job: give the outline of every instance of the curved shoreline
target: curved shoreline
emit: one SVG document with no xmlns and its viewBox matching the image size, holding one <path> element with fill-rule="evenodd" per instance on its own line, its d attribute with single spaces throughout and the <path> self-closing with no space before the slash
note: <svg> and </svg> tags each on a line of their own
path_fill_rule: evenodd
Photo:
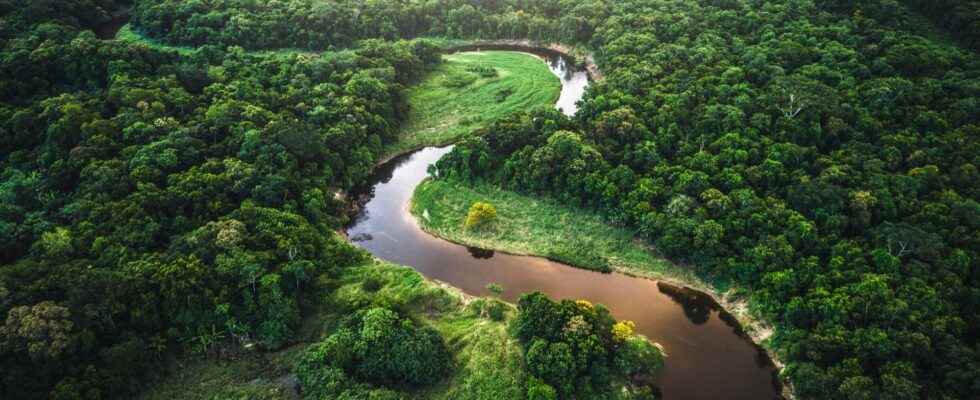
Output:
<svg viewBox="0 0 980 400">
<path fill-rule="evenodd" d="M 667 285 L 670 290 L 676 292 L 693 291 L 695 296 L 704 296 L 711 300 L 713 308 L 717 308 L 723 321 L 728 316 L 732 318 L 733 327 L 741 337 L 750 342 L 761 352 L 765 353 L 778 373 L 782 372 L 785 365 L 779 358 L 775 351 L 763 344 L 772 334 L 772 327 L 762 319 L 751 314 L 746 300 L 733 297 L 734 288 L 724 293 L 720 292 L 711 285 L 698 278 L 687 280 L 637 268 L 614 266 L 610 272 L 603 272 L 589 266 L 558 259 L 532 252 L 503 247 L 482 247 L 482 244 L 470 242 L 464 239 L 445 236 L 425 222 L 423 216 L 416 213 L 416 204 L 414 194 L 405 210 L 416 222 L 419 228 L 426 233 L 441 240 L 467 247 L 474 247 L 510 255 L 542 258 L 568 267 L 600 273 L 618 273 L 632 278 L 649 280 L 661 285 Z M 780 379 L 777 374 L 774 379 L 780 381 L 783 398 L 793 399 L 791 382 Z M 429 177 L 418 186 L 415 190 L 433 178 Z M 679 268 L 685 268 L 680 264 L 667 260 Z"/>
<path fill-rule="evenodd" d="M 576 52 L 574 48 L 558 43 L 538 43 L 528 40 L 478 40 L 459 45 L 454 45 L 444 48 L 447 53 L 484 50 L 504 50 L 517 51 L 546 56 L 562 56 L 578 67 L 586 71 L 591 81 L 596 82 L 602 81 L 604 77 L 601 71 L 595 63 L 591 53 L 584 52 Z"/>
<path fill-rule="evenodd" d="M 774 370 L 771 381 L 783 398 L 793 398 L 790 383 L 779 378 L 784 366 L 774 351 L 762 344 L 771 336 L 772 328 L 761 319 L 751 315 L 745 299 L 734 297 L 732 291 L 722 293 L 699 279 L 679 279 L 636 268 L 624 268 L 616 265 L 612 271 L 627 277 L 644 279 L 656 283 L 659 289 L 666 285 L 669 291 L 684 296 L 703 296 L 709 299 L 719 312 L 719 317 L 735 330 L 736 335 L 751 344 L 760 354 L 764 354 Z M 480 41 L 457 46 L 448 46 L 444 48 L 446 52 L 457 51 L 501 49 L 524 52 L 541 55 L 569 55 L 555 49 L 530 45 L 528 41 Z M 449 243 L 466 246 L 466 243 L 444 237 L 427 228 L 411 210 L 414 200 L 414 195 L 401 207 L 407 218 L 412 219 L 417 227 L 430 237 Z M 581 265 L 576 265 L 549 257 L 518 251 L 510 251 L 505 248 L 492 248 L 504 254 L 535 257 L 581 270 L 596 271 Z M 414 154 L 419 149 L 408 149 L 382 157 L 375 167 L 374 172 L 403 156 Z M 427 277 L 424 273 L 422 278 L 445 288 L 452 288 L 454 292 L 465 295 L 464 289 L 439 279 Z M 374 196 L 356 196 L 347 200 L 356 211 Z M 347 226 L 340 233 L 352 243 Z M 423 149 L 430 146 L 423 145 L 418 148 Z M 446 144 L 454 143 L 450 139 Z M 377 255 L 372 257 L 376 259 L 380 259 Z M 496 48 L 489 46 L 502 46 Z M 418 186 L 412 188 L 413 192 Z"/>
</svg>

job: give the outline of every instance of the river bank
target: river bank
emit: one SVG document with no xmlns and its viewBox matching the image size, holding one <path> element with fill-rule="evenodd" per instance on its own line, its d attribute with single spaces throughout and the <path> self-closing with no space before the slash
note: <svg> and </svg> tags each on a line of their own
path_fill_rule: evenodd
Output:
<svg viewBox="0 0 980 400">
<path fill-rule="evenodd" d="M 432 235 L 457 244 L 510 254 L 542 257 L 578 268 L 602 271 L 612 271 L 665 284 L 661 291 L 689 297 L 695 302 L 720 310 L 720 317 L 731 321 L 743 335 L 767 354 L 779 371 L 784 367 L 778 356 L 767 344 L 773 328 L 761 318 L 750 311 L 747 301 L 736 288 L 726 288 L 727 284 L 711 283 L 699 278 L 690 266 L 682 265 L 659 256 L 652 247 L 634 238 L 633 232 L 609 225 L 594 213 L 558 203 L 548 199 L 533 198 L 486 184 L 464 184 L 442 180 L 427 179 L 417 187 L 408 209 L 418 222 L 421 229 Z M 489 202 L 497 208 L 497 220 L 489 226 L 475 230 L 463 229 L 463 222 L 470 205 L 477 201 Z M 705 295 L 711 300 L 696 298 Z"/>
</svg>

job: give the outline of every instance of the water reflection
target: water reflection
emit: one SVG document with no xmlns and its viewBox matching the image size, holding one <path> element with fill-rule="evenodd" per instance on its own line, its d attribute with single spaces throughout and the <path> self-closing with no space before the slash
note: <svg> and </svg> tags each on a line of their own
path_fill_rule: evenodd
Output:
<svg viewBox="0 0 980 400">
<path fill-rule="evenodd" d="M 491 259 L 494 255 L 494 251 L 492 250 L 475 247 L 466 246 L 467 250 L 472 257 L 476 259 Z"/>
<path fill-rule="evenodd" d="M 589 83 L 588 73 L 583 70 L 577 70 L 563 57 L 559 55 L 543 56 L 542 57 L 548 65 L 550 70 L 560 79 L 562 86 L 561 92 L 558 100 L 555 106 L 565 114 L 571 116 L 577 112 L 578 108 L 578 103 L 582 98 Z"/>
<path fill-rule="evenodd" d="M 663 282 L 658 282 L 658 288 L 673 301 L 682 307 L 685 315 L 691 322 L 697 325 L 701 325 L 708 321 L 713 311 L 718 311 L 720 308 L 714 300 L 709 296 L 700 292 L 695 291 L 689 288 L 676 286 Z"/>
<path fill-rule="evenodd" d="M 601 273 L 574 268 L 541 258 L 517 256 L 499 252 L 492 253 L 454 244 L 426 234 L 407 210 L 414 188 L 427 177 L 426 167 L 443 156 L 451 147 L 424 149 L 405 158 L 393 161 L 399 165 L 394 171 L 377 174 L 379 182 L 370 189 L 373 194 L 363 207 L 362 214 L 348 230 L 349 235 L 360 239 L 355 243 L 378 257 L 399 264 L 411 266 L 429 278 L 446 282 L 472 295 L 492 295 L 486 285 L 495 283 L 506 289 L 500 298 L 513 302 L 523 293 L 538 290 L 554 298 L 583 299 L 607 306 L 615 317 L 634 321 L 638 332 L 663 345 L 669 356 L 665 369 L 657 380 L 665 399 L 705 400 L 722 398 L 744 400 L 772 399 L 779 396 L 779 382 L 772 379 L 776 370 L 771 364 L 759 360 L 766 355 L 743 336 L 729 315 L 695 291 L 661 285 L 657 282 L 616 273 Z"/>
</svg>

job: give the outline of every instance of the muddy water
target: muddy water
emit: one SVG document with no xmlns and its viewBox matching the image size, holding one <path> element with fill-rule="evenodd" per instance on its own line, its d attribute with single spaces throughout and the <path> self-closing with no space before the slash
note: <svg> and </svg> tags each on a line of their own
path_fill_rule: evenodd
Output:
<svg viewBox="0 0 980 400">
<path fill-rule="evenodd" d="M 575 268 L 541 258 L 511 255 L 457 245 L 429 235 L 420 229 L 416 220 L 408 211 L 409 202 L 416 186 L 427 176 L 426 168 L 450 150 L 450 146 L 439 148 L 430 147 L 393 160 L 377 169 L 371 181 L 371 199 L 347 231 L 352 241 L 378 257 L 399 264 L 411 266 L 429 278 L 444 281 L 472 295 L 489 295 L 487 284 L 496 283 L 505 288 L 502 297 L 513 302 L 524 292 L 541 291 L 554 298 L 584 299 L 607 306 L 616 318 L 634 320 L 638 332 L 663 345 L 669 356 L 658 383 L 666 400 L 746 399 L 753 400 L 778 398 L 780 392 L 771 361 L 753 344 L 741 335 L 738 327 L 710 298 L 696 292 L 671 287 L 651 280 L 631 277 L 619 273 L 605 274 Z M 563 97 L 558 103 L 573 107 L 584 88 L 583 84 L 576 99 Z M 576 81 L 573 73 L 562 83 Z M 548 62 L 556 71 L 560 64 Z M 562 108 L 567 114 L 573 108 Z"/>
<path fill-rule="evenodd" d="M 558 76 L 561 81 L 562 87 L 560 96 L 556 104 L 557 108 L 567 115 L 574 115 L 578 109 L 577 103 L 584 95 L 589 83 L 588 73 L 583 70 L 576 70 L 568 63 L 564 57 L 558 56 L 542 56 L 553 73 Z"/>
</svg>

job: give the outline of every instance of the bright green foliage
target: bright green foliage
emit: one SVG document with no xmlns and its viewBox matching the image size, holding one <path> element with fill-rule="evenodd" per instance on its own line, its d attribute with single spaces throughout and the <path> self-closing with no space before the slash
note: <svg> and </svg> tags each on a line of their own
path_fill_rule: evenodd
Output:
<svg viewBox="0 0 980 400">
<path fill-rule="evenodd" d="M 528 381 L 527 400 L 557 400 L 557 393 L 551 386 L 545 383 L 540 379 L 533 377 Z"/>
<path fill-rule="evenodd" d="M 650 247 L 634 239 L 638 233 L 628 228 L 614 226 L 593 211 L 560 203 L 554 199 L 542 198 L 507 190 L 486 182 L 467 183 L 452 179 L 426 180 L 416 188 L 410 210 L 418 217 L 426 210 L 429 218 L 418 218 L 420 225 L 428 232 L 455 242 L 481 248 L 504 250 L 510 253 L 541 256 L 582 268 L 604 271 L 623 269 L 633 273 L 656 277 L 668 277 L 699 286 L 697 278 L 688 268 L 677 265 L 657 255 Z M 479 200 L 493 203 L 498 212 L 493 230 L 467 231 L 459 221 L 464 219 L 470 205 Z"/>
<path fill-rule="evenodd" d="M 486 286 L 487 290 L 488 290 L 495 295 L 499 296 L 504 290 L 504 288 L 500 285 L 496 283 L 491 282 Z"/>
<path fill-rule="evenodd" d="M 483 228 L 495 222 L 497 215 L 496 208 L 491 204 L 483 202 L 475 202 L 470 208 L 464 222 L 464 228 L 471 229 Z"/>
<path fill-rule="evenodd" d="M 642 374 L 651 369 L 656 370 L 662 368 L 664 364 L 664 355 L 662 351 L 643 337 L 634 335 L 625 339 L 621 344 L 615 356 L 614 364 L 617 369 L 628 376 L 632 376 L 638 374 Z"/>
<path fill-rule="evenodd" d="M 541 107 L 551 108 L 560 94 L 560 83 L 542 60 L 530 54 L 504 51 L 487 51 L 483 52 L 468 52 L 444 55 L 442 64 L 431 74 L 407 91 L 408 102 L 413 106 L 400 130 L 399 141 L 388 148 L 387 153 L 392 154 L 426 145 L 446 144 L 469 136 L 477 129 L 514 112 Z M 498 75 L 491 77 L 484 77 L 470 69 L 494 68 Z"/>
<path fill-rule="evenodd" d="M 365 392 L 369 387 L 362 382 L 390 387 L 415 386 L 432 384 L 445 378 L 454 363 L 439 333 L 428 327 L 416 327 L 414 322 L 388 309 L 382 308 L 372 308 L 360 312 L 344 321 L 339 329 L 325 340 L 308 349 L 297 371 L 304 388 L 305 396 L 311 399 L 338 396 L 352 396 L 351 392 Z"/>
<path fill-rule="evenodd" d="M 521 296 L 518 305 L 518 313 L 512 324 L 517 337 L 525 347 L 525 358 L 528 371 L 532 378 L 528 383 L 528 397 L 539 396 L 543 398 L 554 398 L 556 392 L 562 398 L 572 398 L 580 396 L 601 396 L 610 391 L 616 391 L 614 382 L 627 382 L 630 392 L 643 393 L 645 385 L 663 366 L 663 355 L 660 349 L 648 342 L 645 337 L 630 334 L 625 340 L 618 339 L 614 328 L 618 324 L 603 306 L 595 306 L 585 301 L 574 302 L 569 300 L 555 302 L 538 292 Z"/>
</svg>

